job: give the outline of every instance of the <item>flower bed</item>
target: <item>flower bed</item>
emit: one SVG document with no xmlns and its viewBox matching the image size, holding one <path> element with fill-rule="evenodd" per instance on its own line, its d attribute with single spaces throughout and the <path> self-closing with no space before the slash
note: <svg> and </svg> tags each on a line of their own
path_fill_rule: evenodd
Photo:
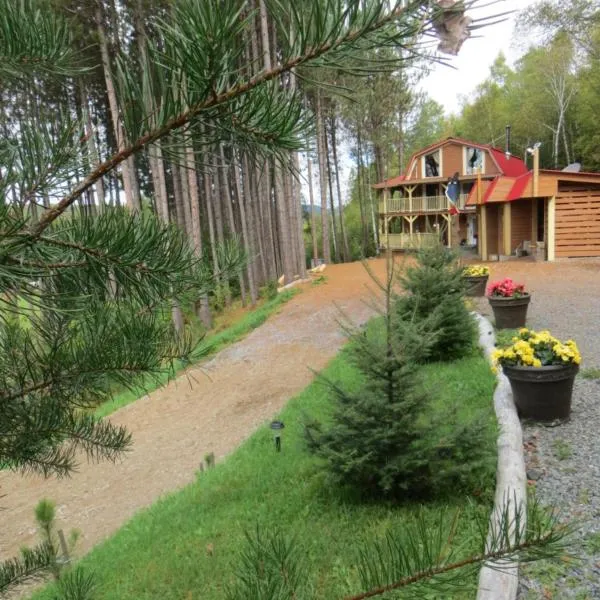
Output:
<svg viewBox="0 0 600 600">
<path fill-rule="evenodd" d="M 518 336 L 513 337 L 511 345 L 505 348 L 496 350 L 493 357 L 495 366 L 528 366 L 538 368 L 544 366 L 556 365 L 581 364 L 581 355 L 575 341 L 569 340 L 562 342 L 550 334 L 548 330 L 537 332 L 524 328 L 520 328 Z"/>
</svg>

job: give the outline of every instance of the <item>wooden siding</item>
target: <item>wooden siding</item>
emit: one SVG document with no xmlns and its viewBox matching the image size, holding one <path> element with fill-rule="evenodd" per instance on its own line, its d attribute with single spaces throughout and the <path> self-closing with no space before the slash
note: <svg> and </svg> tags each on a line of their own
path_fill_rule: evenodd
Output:
<svg viewBox="0 0 600 600">
<path fill-rule="evenodd" d="M 556 199 L 556 257 L 595 257 L 600 256 L 600 189 L 585 191 L 578 191 L 564 190 Z"/>
<path fill-rule="evenodd" d="M 484 165 L 485 167 L 485 175 L 496 175 L 501 174 L 501 170 L 497 167 L 496 163 L 488 150 L 486 150 L 485 153 Z"/>
<path fill-rule="evenodd" d="M 487 229 L 486 233 L 487 243 L 487 249 L 488 255 L 498 254 L 499 248 L 498 243 L 499 237 L 498 233 L 499 229 L 498 206 L 488 204 L 486 210 Z"/>
<path fill-rule="evenodd" d="M 512 254 L 523 241 L 532 241 L 532 216 L 533 202 L 529 200 L 517 201 L 511 203 L 511 252 Z"/>
<path fill-rule="evenodd" d="M 457 171 L 462 177 L 463 173 L 463 147 L 456 144 L 449 144 L 442 148 L 443 154 L 443 171 L 442 175 L 447 178 L 452 177 Z"/>
</svg>

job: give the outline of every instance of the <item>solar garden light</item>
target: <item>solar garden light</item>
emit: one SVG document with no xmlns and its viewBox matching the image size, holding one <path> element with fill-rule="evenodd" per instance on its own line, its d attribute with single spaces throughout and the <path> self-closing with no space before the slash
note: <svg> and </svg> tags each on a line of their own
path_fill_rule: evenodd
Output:
<svg viewBox="0 0 600 600">
<path fill-rule="evenodd" d="M 285 427 L 284 422 L 277 420 L 271 422 L 270 429 L 273 430 L 276 451 L 279 452 L 281 451 L 281 430 Z"/>
</svg>

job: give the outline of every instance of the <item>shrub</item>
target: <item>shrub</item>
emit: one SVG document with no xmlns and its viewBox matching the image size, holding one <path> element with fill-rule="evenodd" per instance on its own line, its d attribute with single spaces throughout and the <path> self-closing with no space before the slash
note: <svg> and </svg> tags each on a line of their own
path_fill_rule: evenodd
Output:
<svg viewBox="0 0 600 600">
<path fill-rule="evenodd" d="M 274 299 L 278 294 L 278 281 L 273 279 L 266 282 L 265 285 L 259 288 L 259 294 L 260 298 L 267 300 Z"/>
<path fill-rule="evenodd" d="M 472 350 L 475 338 L 475 323 L 464 302 L 463 272 L 454 254 L 438 244 L 418 251 L 416 266 L 408 268 L 400 280 L 406 294 L 399 297 L 395 303 L 395 309 L 401 321 L 412 321 L 421 323 L 424 336 L 432 340 L 427 358 L 434 361 L 452 360 L 468 355 Z"/>
<path fill-rule="evenodd" d="M 356 390 L 347 389 L 344 385 L 324 379 L 335 401 L 333 423 L 325 429 L 321 423 L 307 423 L 306 432 L 309 448 L 324 460 L 324 464 L 336 483 L 365 496 L 401 499 L 425 497 L 463 491 L 481 478 L 481 466 L 491 455 L 487 438 L 488 426 L 484 419 L 475 418 L 466 422 L 456 418 L 457 407 L 434 408 L 431 399 L 420 382 L 413 354 L 414 340 L 421 338 L 419 324 L 403 322 L 399 327 L 396 317 L 392 318 L 389 314 L 364 331 L 354 333 L 347 351 L 350 360 L 361 373 L 363 384 Z"/>
</svg>

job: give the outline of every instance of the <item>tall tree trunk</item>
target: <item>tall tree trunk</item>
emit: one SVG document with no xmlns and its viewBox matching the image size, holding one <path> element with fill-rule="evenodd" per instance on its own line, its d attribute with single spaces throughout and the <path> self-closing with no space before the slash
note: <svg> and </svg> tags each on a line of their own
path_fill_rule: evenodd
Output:
<svg viewBox="0 0 600 600">
<path fill-rule="evenodd" d="M 316 96 L 316 125 L 317 147 L 319 166 L 319 173 L 321 204 L 321 216 L 322 238 L 323 257 L 326 263 L 331 263 L 331 256 L 329 236 L 329 230 L 327 204 L 327 179 L 325 153 L 323 141 L 323 119 L 321 97 L 321 92 L 317 89 Z"/>
<path fill-rule="evenodd" d="M 326 162 L 328 177 L 328 184 L 330 204 L 332 228 L 332 235 L 334 251 L 334 259 L 336 263 L 340 262 L 340 258 L 338 237 L 334 201 L 332 179 L 332 173 L 327 128 L 326 123 L 326 119 L 324 119 L 324 139 Z"/>
<path fill-rule="evenodd" d="M 240 160 L 237 167 L 235 167 L 234 178 L 235 188 L 237 199 L 237 204 L 240 214 L 240 220 L 241 224 L 243 245 L 247 256 L 247 272 L 249 292 L 252 305 L 255 305 L 258 297 L 256 284 L 254 274 L 254 268 L 252 262 L 252 249 L 249 238 L 248 227 L 245 208 L 245 187 L 243 191 L 241 182 L 243 162 Z"/>
<path fill-rule="evenodd" d="M 200 203 L 198 187 L 198 177 L 196 167 L 194 151 L 190 141 L 186 147 L 186 162 L 188 181 L 188 188 L 190 196 L 191 232 L 195 253 L 198 258 L 202 258 L 202 238 L 200 212 Z M 211 329 L 213 324 L 209 301 L 207 294 L 202 294 L 195 307 L 197 316 L 199 317 L 205 329 Z"/>
<path fill-rule="evenodd" d="M 219 149 L 220 153 L 221 167 L 219 171 L 221 180 L 221 197 L 225 199 L 228 227 L 230 236 L 234 236 L 236 233 L 235 219 L 234 215 L 232 197 L 230 186 L 229 169 L 228 161 L 226 159 L 223 144 L 220 144 Z M 238 278 L 242 300 L 242 304 L 245 306 L 246 302 L 245 293 L 245 288 L 243 276 L 239 273 Z"/>
<path fill-rule="evenodd" d="M 291 250 L 288 212 L 286 209 L 286 201 L 282 169 L 278 169 L 275 174 L 276 186 L 276 204 L 279 230 L 280 234 L 280 245 L 282 254 L 283 272 L 286 284 L 293 281 L 294 269 L 293 257 Z"/>
<path fill-rule="evenodd" d="M 316 266 L 316 262 L 319 256 L 318 249 L 316 226 L 316 221 L 313 186 L 312 167 L 312 162 L 310 157 L 307 152 L 308 179 L 311 221 L 311 239 L 312 239 L 314 266 Z"/>
<path fill-rule="evenodd" d="M 80 91 L 81 103 L 87 141 L 88 156 L 91 163 L 94 167 L 100 163 L 96 143 L 96 138 L 88 103 L 88 95 L 84 86 L 80 86 Z M 95 191 L 98 204 L 98 210 L 100 213 L 104 212 L 105 206 L 105 199 L 103 178 L 100 178 L 95 185 Z"/>
<path fill-rule="evenodd" d="M 118 149 L 120 151 L 125 148 L 125 140 L 123 128 L 119 115 L 119 111 L 114 83 L 113 80 L 108 43 L 105 32 L 101 5 L 99 4 L 96 10 L 95 16 L 103 69 L 111 117 Z M 126 200 L 132 210 L 137 211 L 141 210 L 141 204 L 139 194 L 139 190 L 136 191 L 135 167 L 133 157 L 122 163 L 121 169 Z"/>
<path fill-rule="evenodd" d="M 214 221 L 212 186 L 213 188 L 212 175 L 212 171 L 207 167 L 203 175 L 204 187 L 205 202 L 209 233 L 209 241 L 211 249 L 213 264 L 213 270 L 216 280 L 220 283 L 219 266 L 216 248 L 217 241 L 216 241 Z M 210 164 L 209 160 L 205 159 L 206 164 Z"/>
<path fill-rule="evenodd" d="M 344 210 L 341 191 L 339 172 L 339 165 L 337 153 L 337 146 L 336 123 L 337 119 L 336 114 L 332 115 L 331 133 L 332 145 L 333 159 L 335 170 L 336 187 L 338 199 L 340 226 L 343 249 L 343 260 L 346 261 L 350 260 L 350 255 L 344 219 Z"/>
<path fill-rule="evenodd" d="M 366 213 L 364 199 L 364 176 L 365 176 L 362 157 L 362 137 L 359 129 L 357 133 L 357 162 L 358 166 L 357 171 L 357 178 L 360 214 L 362 230 L 362 251 L 363 255 L 366 255 L 368 246 L 368 228 L 366 218 Z"/>
</svg>

